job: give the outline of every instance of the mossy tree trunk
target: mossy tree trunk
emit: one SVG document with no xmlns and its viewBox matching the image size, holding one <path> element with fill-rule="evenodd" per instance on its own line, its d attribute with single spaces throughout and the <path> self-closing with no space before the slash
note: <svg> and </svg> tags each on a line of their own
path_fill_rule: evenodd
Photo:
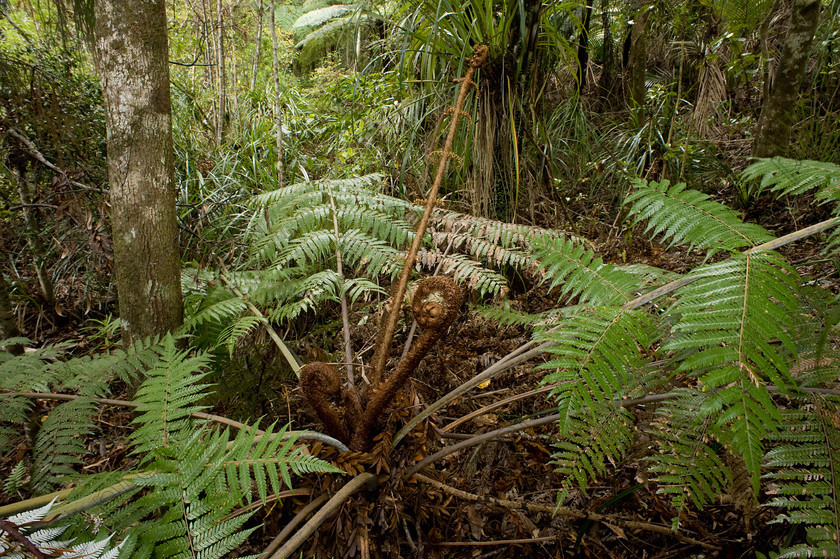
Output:
<svg viewBox="0 0 840 559">
<path fill-rule="evenodd" d="M 164 0 L 95 0 L 95 33 L 106 115 L 108 162 L 115 271 L 124 343 L 169 331 L 181 325 L 183 315 L 175 197 L 172 129 L 168 59 L 167 24 Z"/>
<path fill-rule="evenodd" d="M 810 50 L 819 19 L 820 7 L 820 0 L 794 0 L 793 4 L 789 29 L 784 42 L 779 64 L 767 96 L 764 101 L 755 136 L 752 155 L 756 157 L 770 157 L 778 155 L 784 155 L 788 147 L 791 129 L 802 79 L 808 60 Z"/>
</svg>

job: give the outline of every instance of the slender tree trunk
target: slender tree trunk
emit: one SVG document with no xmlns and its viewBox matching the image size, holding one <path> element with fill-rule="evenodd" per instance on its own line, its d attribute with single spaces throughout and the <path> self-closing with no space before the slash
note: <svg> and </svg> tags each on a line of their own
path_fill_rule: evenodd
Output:
<svg viewBox="0 0 840 559">
<path fill-rule="evenodd" d="M 602 27 L 604 31 L 603 40 L 603 57 L 601 74 L 598 81 L 598 85 L 601 91 L 601 95 L 605 97 L 610 97 L 612 93 L 615 82 L 615 60 L 613 42 L 609 12 L 609 5 L 608 0 L 602 0 L 601 4 L 602 14 Z"/>
<path fill-rule="evenodd" d="M 51 312 L 55 308 L 54 291 L 52 281 L 45 267 L 44 254 L 40 242 L 40 229 L 37 218 L 32 209 L 32 197 L 26 177 L 26 169 L 25 162 L 12 166 L 12 173 L 16 180 L 26 227 L 26 237 L 33 258 L 34 266 L 39 282 L 42 294 Z"/>
<path fill-rule="evenodd" d="M 172 129 L 166 16 L 164 0 L 95 0 L 95 32 L 105 107 L 114 263 L 124 344 L 178 328 L 183 317 L 177 225 L 176 220 Z"/>
<path fill-rule="evenodd" d="M 784 42 L 779 64 L 768 96 L 764 101 L 755 136 L 752 155 L 756 157 L 770 157 L 784 154 L 788 147 L 795 109 L 803 76 L 819 18 L 820 8 L 820 0 L 794 0 L 789 29 Z"/>
<path fill-rule="evenodd" d="M 223 0 L 217 0 L 217 22 L 216 27 L 217 31 L 216 36 L 217 45 L 216 52 L 217 57 L 218 91 L 218 115 L 216 135 L 216 143 L 217 147 L 221 145 L 224 139 L 227 120 L 226 93 L 225 42 L 223 8 Z"/>
<path fill-rule="evenodd" d="M 636 106 L 643 106 L 645 101 L 646 88 L 645 84 L 647 55 L 646 44 L 647 25 L 650 14 L 650 5 L 649 0 L 638 0 L 634 23 L 631 30 L 631 41 L 629 57 L 629 90 L 631 103 Z"/>
<path fill-rule="evenodd" d="M 276 0 L 271 0 L 270 5 L 271 14 L 270 19 L 272 38 L 272 50 L 273 54 L 272 69 L 273 78 L 275 93 L 275 114 L 277 162 L 276 166 L 278 187 L 284 186 L 285 182 L 284 155 L 282 140 L 282 126 L 283 122 L 282 113 L 282 106 L 280 93 L 279 72 L 278 41 L 275 18 L 276 6 Z"/>
<path fill-rule="evenodd" d="M 259 0 L 257 26 L 257 32 L 255 49 L 252 66 L 251 78 L 249 84 L 249 89 L 254 90 L 256 84 L 256 80 L 258 72 L 261 49 L 261 45 L 263 29 L 263 14 L 264 8 L 262 0 Z"/>
<path fill-rule="evenodd" d="M 589 38 L 591 15 L 593 7 L 593 0 L 586 0 L 586 4 L 584 8 L 582 27 L 578 42 L 578 48 L 577 52 L 578 64 L 577 78 L 578 86 L 578 92 L 582 91 L 586 85 L 587 77 L 587 71 L 589 56 Z"/>
<path fill-rule="evenodd" d="M 0 274 L 0 340 L 4 340 L 19 337 L 20 333 L 13 313 L 9 295 L 9 287 L 1 271 Z M 18 344 L 13 344 L 5 347 L 5 350 L 14 355 L 22 355 L 24 351 L 22 346 Z"/>
</svg>

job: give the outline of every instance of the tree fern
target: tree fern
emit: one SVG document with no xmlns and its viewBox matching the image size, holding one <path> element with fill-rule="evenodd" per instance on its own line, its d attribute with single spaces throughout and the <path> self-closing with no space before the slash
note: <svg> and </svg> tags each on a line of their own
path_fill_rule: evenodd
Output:
<svg viewBox="0 0 840 559">
<path fill-rule="evenodd" d="M 779 558 L 808 557 L 840 557 L 840 457 L 840 404 L 835 396 L 814 395 L 802 401 L 803 407 L 783 411 L 779 432 L 770 438 L 778 445 L 769 450 L 765 458 L 769 471 L 765 476 L 770 484 L 768 491 L 773 497 L 768 504 L 784 511 L 773 522 L 783 522 L 806 527 L 806 542 L 782 549 Z"/>
<path fill-rule="evenodd" d="M 840 183 L 840 166 L 830 163 L 808 160 L 797 161 L 780 157 L 775 157 L 764 159 L 758 159 L 744 170 L 741 178 L 745 181 L 754 181 L 760 179 L 759 188 L 754 195 L 758 195 L 764 188 L 780 195 L 799 195 L 812 191 L 816 191 L 817 199 L 823 201 L 840 201 L 840 193 L 837 188 Z"/>
<path fill-rule="evenodd" d="M 635 191 L 625 201 L 632 204 L 629 213 L 638 222 L 647 221 L 646 231 L 652 231 L 652 235 L 661 235 L 673 244 L 687 244 L 692 248 L 705 249 L 712 253 L 722 250 L 731 251 L 769 241 L 773 238 L 765 229 L 757 225 L 742 222 L 735 211 L 719 203 L 712 201 L 708 195 L 689 189 L 682 182 L 672 186 L 666 179 L 660 182 L 634 180 Z"/>
<path fill-rule="evenodd" d="M 40 494 L 46 493 L 66 482 L 68 478 L 76 473 L 72 466 L 85 463 L 81 458 L 88 453 L 82 437 L 91 434 L 95 429 L 92 419 L 95 409 L 94 403 L 85 397 L 58 405 L 46 418 L 38 431 L 33 450 L 33 461 L 31 485 L 35 493 Z"/>
</svg>

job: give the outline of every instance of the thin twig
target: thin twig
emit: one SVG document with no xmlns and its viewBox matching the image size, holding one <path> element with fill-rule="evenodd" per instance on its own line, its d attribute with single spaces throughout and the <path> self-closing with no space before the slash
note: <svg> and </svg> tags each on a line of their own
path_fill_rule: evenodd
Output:
<svg viewBox="0 0 840 559">
<path fill-rule="evenodd" d="M 103 189 L 91 187 L 70 179 L 67 172 L 49 161 L 34 145 L 27 137 L 14 128 L 8 128 L 7 133 L 21 142 L 28 153 L 34 158 L 48 168 L 66 178 L 69 184 L 81 189 L 95 192 L 104 193 Z"/>
<path fill-rule="evenodd" d="M 579 511 L 566 507 L 547 506 L 496 498 L 491 496 L 482 496 L 464 491 L 445 484 L 421 474 L 417 474 L 413 477 L 421 482 L 432 486 L 458 498 L 516 510 L 525 510 L 599 522 L 603 522 L 627 529 L 639 529 L 670 536 L 684 543 L 701 546 L 711 550 L 720 550 L 717 546 L 688 537 L 674 531 L 669 527 L 651 523 L 621 519 L 612 515 L 604 515 L 596 513 Z"/>
</svg>

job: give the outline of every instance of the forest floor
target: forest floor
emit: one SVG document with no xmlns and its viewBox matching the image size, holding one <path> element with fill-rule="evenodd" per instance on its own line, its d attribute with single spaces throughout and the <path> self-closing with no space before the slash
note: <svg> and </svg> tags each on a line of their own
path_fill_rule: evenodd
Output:
<svg viewBox="0 0 840 559">
<path fill-rule="evenodd" d="M 300 548 L 304 557 L 608 557 L 613 558 L 750 557 L 779 548 L 795 534 L 788 528 L 769 523 L 776 513 L 762 505 L 768 498 L 761 494 L 757 505 L 751 500 L 749 481 L 736 479 L 732 493 L 713 506 L 681 513 L 679 537 L 669 531 L 677 514 L 667 497 L 645 479 L 643 458 L 651 453 L 644 427 L 653 417 L 653 407 L 642 404 L 629 408 L 641 428 L 624 460 L 613 465 L 610 475 L 591 483 L 586 492 L 574 490 L 565 503 L 574 513 L 553 514 L 561 479 L 552 466 L 552 426 L 529 429 L 482 443 L 447 457 L 421 472 L 422 477 L 406 480 L 403 475 L 417 460 L 461 439 L 552 412 L 540 383 L 543 374 L 532 361 L 504 372 L 484 388 L 468 392 L 409 434 L 395 453 L 381 451 L 400 427 L 418 411 L 531 339 L 530 333 L 518 326 L 502 327 L 488 322 L 467 306 L 445 339 L 432 350 L 397 397 L 389 420 L 372 453 L 339 455 L 332 447 L 309 443 L 312 452 L 349 472 L 371 470 L 380 475 L 377 486 L 356 494 Z M 220 399 L 211 412 L 237 419 L 263 417 L 268 421 L 291 422 L 295 429 L 321 428 L 292 375 L 277 373 L 278 356 L 271 343 L 254 337 L 255 358 L 232 364 L 228 373 L 217 378 Z M 229 557 L 262 552 L 276 535 L 318 494 L 337 491 L 348 479 L 333 475 L 299 479 L 292 495 L 263 509 L 252 521 L 260 525 L 247 544 Z M 601 254 L 609 261 L 648 264 L 683 273 L 702 262 L 705 255 L 638 241 L 623 243 L 602 221 L 581 234 L 600 241 Z M 85 472 L 115 471 L 133 458 L 126 455 L 126 436 L 132 416 L 130 409 L 104 406 L 99 419 L 103 431 L 89 440 Z M 822 212 L 811 207 L 790 208 L 779 202 L 761 206 L 760 223 L 778 235 L 820 220 Z M 820 258 L 818 243 L 805 241 L 785 249 L 787 259 L 817 281 L 830 283 L 836 274 L 833 263 Z M 556 305 L 556 297 L 535 285 L 512 292 L 512 306 L 526 312 L 538 312 Z M 324 359 L 325 345 L 339 337 L 326 330 L 320 339 L 295 347 L 305 362 Z M 84 352 L 84 334 L 72 320 L 42 337 L 47 341 L 79 340 L 77 350 Z M 370 351 L 376 334 L 375 319 L 353 331 L 353 348 Z M 0 475 L 6 474 L 28 451 L 28 443 L 23 440 L 0 457 Z M 351 324 L 364 323 L 362 314 L 351 315 Z M 43 411 L 54 404 L 40 401 Z M 254 390 L 237 390 L 250 383 Z"/>
</svg>

